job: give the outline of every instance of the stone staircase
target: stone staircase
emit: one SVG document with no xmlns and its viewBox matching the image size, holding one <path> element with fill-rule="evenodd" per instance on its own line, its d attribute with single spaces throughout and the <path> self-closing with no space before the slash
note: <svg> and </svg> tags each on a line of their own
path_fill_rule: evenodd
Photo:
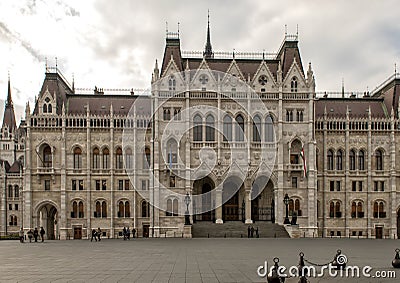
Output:
<svg viewBox="0 0 400 283">
<path fill-rule="evenodd" d="M 242 238 L 240 237 L 247 238 L 248 234 L 248 228 L 249 224 L 245 224 L 240 221 L 236 221 L 226 222 L 222 224 L 218 224 L 206 221 L 198 221 L 192 225 L 192 237 L 195 238 L 205 237 L 214 238 Z M 291 238 L 283 226 L 269 222 L 260 221 L 249 225 L 252 225 L 255 230 L 258 227 L 259 238 Z M 254 230 L 254 237 L 256 237 L 256 233 Z"/>
</svg>

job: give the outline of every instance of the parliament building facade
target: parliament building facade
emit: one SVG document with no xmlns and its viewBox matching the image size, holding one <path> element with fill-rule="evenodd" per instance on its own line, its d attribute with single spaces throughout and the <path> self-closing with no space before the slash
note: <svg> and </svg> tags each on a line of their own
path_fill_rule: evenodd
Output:
<svg viewBox="0 0 400 283">
<path fill-rule="evenodd" d="M 44 82 L 33 107 L 26 105 L 25 117 L 17 126 L 9 81 L 4 116 L 0 136 L 0 236 L 14 234 L 22 227 L 27 230 L 43 226 L 49 239 L 76 239 L 89 237 L 91 229 L 100 227 L 106 237 L 117 238 L 124 227 L 136 228 L 138 237 L 170 237 L 190 234 L 184 219 L 187 207 L 190 215 L 189 220 L 194 227 L 199 223 L 216 223 L 222 227 L 228 222 L 240 222 L 245 228 L 252 223 L 269 222 L 285 226 L 290 236 L 325 237 L 398 238 L 400 234 L 400 141 L 400 77 L 396 73 L 371 92 L 355 93 L 339 92 L 339 96 L 317 91 L 311 64 L 302 65 L 297 35 L 286 35 L 277 53 L 213 52 L 208 26 L 206 46 L 203 52 L 185 52 L 181 50 L 179 34 L 168 32 L 162 62 L 153 69 L 151 90 L 147 95 L 128 91 L 96 88 L 88 92 L 70 85 L 57 68 L 46 67 Z M 213 150 L 215 161 L 211 167 L 203 164 L 203 149 Z M 297 215 L 297 225 L 284 224 L 287 207 L 290 220 Z M 167 128 L 171 120 L 176 120 L 185 128 Z M 212 108 L 222 111 L 208 111 Z"/>
</svg>

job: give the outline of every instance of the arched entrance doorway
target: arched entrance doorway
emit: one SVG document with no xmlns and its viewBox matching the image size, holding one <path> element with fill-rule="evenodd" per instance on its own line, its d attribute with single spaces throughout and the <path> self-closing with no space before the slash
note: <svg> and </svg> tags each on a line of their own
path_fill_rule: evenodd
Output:
<svg viewBox="0 0 400 283">
<path fill-rule="evenodd" d="M 241 220 L 242 212 L 245 208 L 240 208 L 239 196 L 241 191 L 243 191 L 243 182 L 238 178 L 234 177 L 230 177 L 224 181 L 223 185 L 222 200 L 223 205 L 222 208 L 222 217 L 223 221 L 236 221 Z M 243 196 L 241 199 L 243 200 Z"/>
<path fill-rule="evenodd" d="M 270 221 L 274 222 L 275 219 L 274 214 L 274 187 L 272 182 L 265 176 L 262 176 L 257 178 L 254 182 L 252 186 L 251 197 L 251 217 L 253 221 Z"/>
<path fill-rule="evenodd" d="M 59 233 L 58 228 L 58 213 L 56 208 L 53 204 L 49 203 L 45 203 L 38 209 L 37 216 L 37 228 L 43 227 L 45 231 L 45 239 L 53 240 L 58 238 Z"/>
<path fill-rule="evenodd" d="M 397 238 L 400 239 L 400 207 L 397 212 Z"/>
<path fill-rule="evenodd" d="M 214 183 L 209 176 L 201 179 L 194 182 L 193 189 L 193 195 L 199 195 L 193 198 L 193 221 L 215 221 L 215 200 L 213 191 L 215 187 Z"/>
</svg>

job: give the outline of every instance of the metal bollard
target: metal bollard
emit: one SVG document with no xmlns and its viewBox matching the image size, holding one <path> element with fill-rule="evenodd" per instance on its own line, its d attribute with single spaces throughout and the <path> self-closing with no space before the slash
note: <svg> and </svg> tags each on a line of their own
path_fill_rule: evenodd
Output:
<svg viewBox="0 0 400 283">
<path fill-rule="evenodd" d="M 395 251 L 396 253 L 395 257 L 392 262 L 392 266 L 395 268 L 400 268 L 400 257 L 399 252 L 400 254 L 400 249 L 397 248 Z"/>
<path fill-rule="evenodd" d="M 346 256 L 342 255 L 340 249 L 338 249 L 336 254 L 332 263 L 332 267 L 333 266 L 337 267 L 334 269 L 339 270 L 344 270 L 346 266 L 347 260 Z"/>
<path fill-rule="evenodd" d="M 302 283 L 307 283 L 308 281 L 306 277 L 307 273 L 305 272 L 308 271 L 304 269 L 305 264 L 304 261 L 304 253 L 302 252 L 300 252 L 299 255 L 300 256 L 298 268 L 299 281 L 297 282 Z"/>
<path fill-rule="evenodd" d="M 279 260 L 280 259 L 276 257 L 273 259 L 274 265 L 274 266 L 271 272 L 271 274 L 267 276 L 267 282 L 270 283 L 280 283 L 285 282 L 285 278 L 283 277 L 279 277 L 278 271 L 279 265 L 278 266 Z"/>
</svg>

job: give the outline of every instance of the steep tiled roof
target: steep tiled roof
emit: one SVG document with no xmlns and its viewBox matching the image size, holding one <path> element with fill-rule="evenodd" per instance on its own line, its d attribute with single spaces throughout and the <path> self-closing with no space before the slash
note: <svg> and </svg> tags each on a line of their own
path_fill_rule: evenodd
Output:
<svg viewBox="0 0 400 283">
<path fill-rule="evenodd" d="M 19 161 L 15 161 L 12 165 L 7 172 L 8 173 L 20 173 L 22 170 L 22 165 Z"/>
<path fill-rule="evenodd" d="M 385 110 L 385 106 L 382 98 L 321 98 L 316 101 L 315 109 L 317 118 L 323 117 L 326 108 L 327 117 L 336 117 L 345 118 L 346 116 L 347 109 L 349 109 L 349 118 L 368 118 L 368 109 L 371 108 L 371 116 L 374 118 L 383 118 L 388 116 Z"/>
<path fill-rule="evenodd" d="M 89 106 L 90 114 L 97 115 L 109 115 L 111 104 L 112 106 L 114 115 L 119 115 L 126 116 L 129 112 L 132 106 L 139 96 L 135 95 L 82 95 L 76 94 L 74 95 L 69 95 L 66 109 L 68 114 L 86 114 L 86 108 L 88 104 Z M 143 106 L 144 102 L 148 100 L 150 102 L 148 98 L 143 96 L 139 100 L 137 104 Z M 139 111 L 150 113 L 150 103 L 147 104 L 149 105 Z"/>
<path fill-rule="evenodd" d="M 54 94 L 56 95 L 56 99 L 57 103 L 56 108 L 56 114 L 62 114 L 62 107 L 63 103 L 66 103 L 66 96 L 73 93 L 73 91 L 66 81 L 58 71 L 55 72 L 46 72 L 44 81 L 40 92 L 39 97 L 43 95 L 48 90 L 52 97 L 54 98 Z M 39 112 L 37 103 L 34 110 L 34 114 L 38 114 Z"/>
</svg>

